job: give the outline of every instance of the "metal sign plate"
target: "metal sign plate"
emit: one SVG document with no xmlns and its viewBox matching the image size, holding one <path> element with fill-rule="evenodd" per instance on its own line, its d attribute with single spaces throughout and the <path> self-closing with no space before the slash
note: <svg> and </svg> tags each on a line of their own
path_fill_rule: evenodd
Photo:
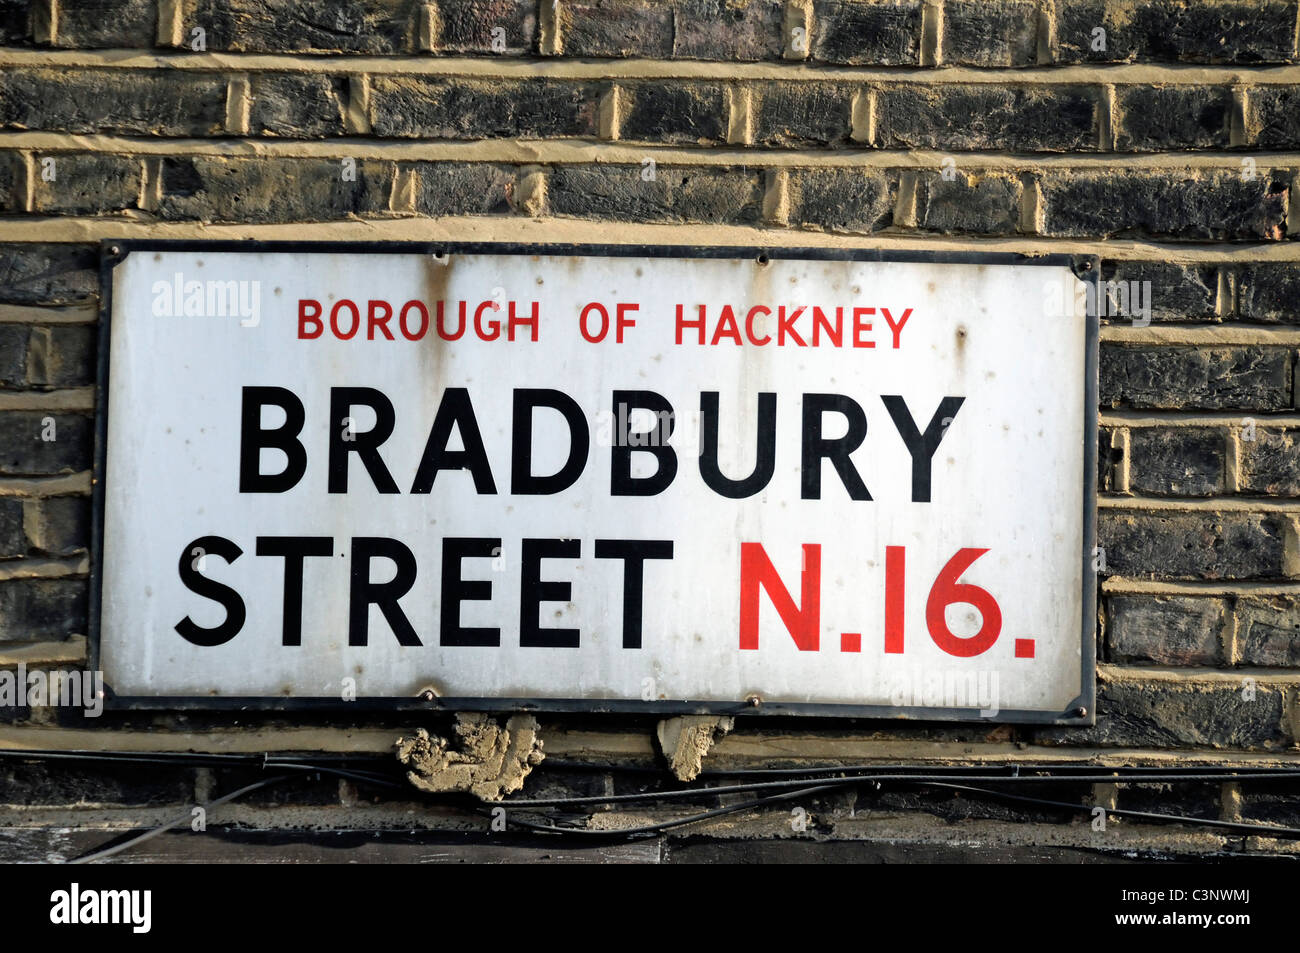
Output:
<svg viewBox="0 0 1300 953">
<path fill-rule="evenodd" d="M 139 242 L 106 247 L 94 618 L 93 647 L 119 706 L 411 706 L 779 713 L 1061 722 L 1090 720 L 1093 688 L 1096 321 L 1075 305 L 1083 288 L 1066 259 L 785 250 Z"/>
</svg>

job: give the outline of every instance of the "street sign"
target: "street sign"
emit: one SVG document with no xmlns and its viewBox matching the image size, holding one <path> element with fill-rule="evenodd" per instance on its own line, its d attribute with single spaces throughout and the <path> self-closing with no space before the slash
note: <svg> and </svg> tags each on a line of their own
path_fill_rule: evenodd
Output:
<svg viewBox="0 0 1300 953">
<path fill-rule="evenodd" d="M 94 648 L 116 704 L 152 707 L 329 705 L 785 713 L 1046 722 L 1091 720 L 1093 684 L 1096 328 L 1068 259 L 855 251 L 139 242 L 106 247 L 107 300 L 101 383 Z"/>
</svg>

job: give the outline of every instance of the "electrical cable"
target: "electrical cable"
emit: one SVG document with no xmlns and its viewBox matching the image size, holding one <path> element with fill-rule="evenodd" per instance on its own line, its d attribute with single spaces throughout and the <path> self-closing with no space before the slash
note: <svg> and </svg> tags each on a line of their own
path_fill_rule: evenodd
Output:
<svg viewBox="0 0 1300 953">
<path fill-rule="evenodd" d="M 897 765 L 861 764 L 844 767 L 712 769 L 701 776 L 712 778 L 772 778 L 733 784 L 710 784 L 659 791 L 553 798 L 519 798 L 477 803 L 479 814 L 497 807 L 517 809 L 581 807 L 602 804 L 665 803 L 726 795 L 778 792 L 679 818 L 633 828 L 596 829 L 544 823 L 513 817 L 511 824 L 545 833 L 629 837 L 650 835 L 716 817 L 822 792 L 871 785 L 891 784 L 957 791 L 998 799 L 1091 814 L 1096 807 L 975 786 L 979 784 L 1164 784 L 1236 781 L 1267 782 L 1300 780 L 1300 769 L 1283 767 L 1247 769 L 1213 765 L 1190 768 L 1147 767 L 1128 765 L 1105 768 L 1087 764 L 1021 765 Z M 381 762 L 381 756 L 330 752 L 306 758 L 272 757 L 270 753 L 220 753 L 2 749 L 0 760 L 76 760 L 115 763 L 234 767 L 240 766 L 295 772 L 253 783 L 207 804 L 204 809 L 220 806 L 248 792 L 306 774 L 324 774 L 386 789 L 414 793 L 395 771 L 386 773 L 352 766 L 357 762 Z M 1185 824 L 1272 837 L 1300 839 L 1300 829 L 1117 808 L 1105 809 L 1107 814 L 1144 820 Z M 107 858 L 190 820 L 189 814 L 114 846 L 68 862 L 86 863 Z M 547 759 L 547 768 L 611 771 L 613 766 Z M 649 767 L 644 772 L 662 773 Z"/>
<path fill-rule="evenodd" d="M 842 788 L 843 784 L 829 784 L 805 788 L 791 792 L 759 798 L 733 805 L 721 807 L 686 817 L 631 828 L 613 829 L 582 828 L 554 825 L 546 825 L 517 818 L 511 822 L 527 829 L 551 833 L 612 837 L 646 836 L 720 816 L 774 803 Z M 496 806 L 502 807 L 510 802 L 499 802 Z"/>
<path fill-rule="evenodd" d="M 171 821 L 146 831 L 137 836 L 117 845 L 69 860 L 67 864 L 78 865 L 106 859 L 127 849 L 158 836 L 173 828 L 190 821 L 193 816 L 193 810 Z M 279 783 L 298 776 L 292 775 L 283 775 L 253 783 L 200 806 L 206 811 L 234 800 L 247 793 Z"/>
</svg>

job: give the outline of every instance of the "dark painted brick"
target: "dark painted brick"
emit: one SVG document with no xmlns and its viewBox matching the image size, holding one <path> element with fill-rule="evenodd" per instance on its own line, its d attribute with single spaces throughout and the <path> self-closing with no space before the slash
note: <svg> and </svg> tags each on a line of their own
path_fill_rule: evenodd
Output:
<svg viewBox="0 0 1300 953">
<path fill-rule="evenodd" d="M 416 210 L 420 215 L 433 216 L 476 214 L 508 214 L 511 210 L 508 202 L 514 179 L 513 170 L 505 167 L 476 163 L 421 163 L 414 166 L 417 173 Z"/>
<path fill-rule="evenodd" d="M 86 633 L 88 581 L 81 579 L 15 579 L 0 581 L 0 642 L 19 642 L 45 640 L 63 640 L 71 635 Z"/>
<path fill-rule="evenodd" d="M 0 557 L 7 557 L 25 555 L 28 547 L 22 527 L 23 501 L 12 497 L 0 498 Z"/>
<path fill-rule="evenodd" d="M 347 82 L 342 78 L 313 74 L 273 73 L 256 73 L 250 79 L 251 104 L 249 111 L 249 130 L 251 134 L 295 138 L 313 138 L 341 135 L 346 131 L 344 119 L 348 97 Z"/>
<path fill-rule="evenodd" d="M 0 0 L 0 45 L 11 46 L 31 46 L 33 41 L 29 16 L 30 0 Z"/>
<path fill-rule="evenodd" d="M 154 46 L 157 33 L 157 5 L 155 0 L 57 0 L 58 18 L 57 46 L 69 48 L 148 48 Z"/>
<path fill-rule="evenodd" d="M 943 7 L 942 60 L 946 63 L 981 66 L 1024 66 L 1036 63 L 1037 52 L 1038 4 L 1032 0 L 947 0 Z"/>
<path fill-rule="evenodd" d="M 1102 310 L 1103 320 L 1131 324 L 1135 317 L 1146 318 L 1145 309 L 1149 304 L 1151 321 L 1184 321 L 1215 318 L 1218 277 L 1217 267 L 1212 265 L 1189 265 L 1159 262 L 1102 260 L 1099 298 L 1107 303 Z"/>
<path fill-rule="evenodd" d="M 90 384 L 94 382 L 96 369 L 97 329 L 90 325 L 57 325 L 48 327 L 32 327 L 26 351 L 28 383 L 35 386 L 50 387 L 64 387 Z"/>
<path fill-rule="evenodd" d="M 1294 782 L 1271 780 L 1253 786 L 1248 782 L 1242 782 L 1240 806 L 1242 821 L 1263 823 L 1294 828 L 1300 825 L 1300 792 Z"/>
<path fill-rule="evenodd" d="M 922 0 L 813 0 L 813 33 L 811 51 L 813 60 L 835 64 L 870 65 L 919 65 L 921 32 Z"/>
<path fill-rule="evenodd" d="M 754 87 L 754 138 L 757 145 L 772 146 L 839 145 L 848 141 L 851 130 L 851 104 L 853 87 L 818 83 L 765 83 Z"/>
<path fill-rule="evenodd" d="M 1046 729 L 1039 738 L 1080 745 L 1178 747 L 1204 747 L 1249 749 L 1282 747 L 1289 740 L 1283 726 L 1286 704 L 1283 692 L 1267 684 L 1229 681 L 1185 684 L 1169 680 L 1128 681 L 1102 681 L 1098 683 L 1097 720 L 1095 727 L 1079 729 Z"/>
<path fill-rule="evenodd" d="M 624 88 L 625 99 L 619 137 L 624 140 L 677 143 L 715 143 L 724 140 L 726 132 L 725 95 L 722 85 L 669 83 L 642 83 Z"/>
<path fill-rule="evenodd" d="M 486 82 L 441 79 L 434 77 L 375 77 L 371 91 L 371 120 L 374 133 L 381 136 L 460 139 L 499 138 L 540 138 L 560 136 L 594 136 L 597 131 L 597 113 L 600 91 L 598 84 L 534 79 L 530 80 Z"/>
<path fill-rule="evenodd" d="M 1172 578 L 1229 579 L 1276 578 L 1282 575 L 1284 520 L 1279 516 L 1235 513 L 1207 514 L 1195 512 L 1143 513 L 1102 510 L 1098 519 L 1098 540 L 1105 553 L 1106 572 L 1119 575 Z"/>
<path fill-rule="evenodd" d="M 1300 322 L 1300 264 L 1286 262 L 1243 264 L 1238 273 L 1238 312 L 1241 317 L 1257 321 L 1292 323 Z"/>
<path fill-rule="evenodd" d="M 0 303 L 23 304 L 68 304 L 90 300 L 97 296 L 99 259 L 98 246 L 43 243 L 0 244 Z"/>
<path fill-rule="evenodd" d="M 56 153 L 34 156 L 33 202 L 35 212 L 51 214 L 88 215 L 117 212 L 137 207 L 141 190 L 142 164 L 137 157 L 99 153 L 75 154 Z M 46 179 L 47 169 L 52 179 Z"/>
<path fill-rule="evenodd" d="M 1247 94 L 1247 106 L 1249 114 L 1248 126 L 1257 130 L 1254 144 L 1263 149 L 1291 150 L 1300 146 L 1300 91 L 1292 86 L 1257 86 L 1250 89 Z"/>
<path fill-rule="evenodd" d="M 164 159 L 162 166 L 162 198 L 157 212 L 163 219 L 198 219 L 210 221 L 262 222 L 323 221 L 386 211 L 393 173 L 393 163 L 377 160 L 358 160 L 355 165 L 355 181 L 344 180 L 344 165 L 339 159 L 295 158 L 236 158 L 193 156 Z"/>
<path fill-rule="evenodd" d="M 335 52 L 381 54 L 414 52 L 416 0 L 184 0 L 183 13 L 187 44 L 192 27 L 205 28 L 207 49 L 244 52 Z"/>
<path fill-rule="evenodd" d="M 67 556 L 87 549 L 90 541 L 90 500 L 83 497 L 53 497 L 24 501 L 23 523 L 28 550 L 42 555 L 55 556 Z"/>
<path fill-rule="evenodd" d="M 536 52 L 538 24 L 537 17 L 537 3 L 529 0 L 438 0 L 439 28 L 438 51 L 473 53 L 521 54 Z M 494 49 L 493 29 L 503 29 L 504 49 Z"/>
<path fill-rule="evenodd" d="M 1058 62 L 1098 61 L 1103 62 L 1122 61 L 1248 63 L 1288 61 L 1291 57 L 1297 14 L 1295 0 L 1144 0 L 1139 4 L 1122 0 L 1057 0 Z M 1093 50 L 1094 30 L 1097 26 L 1106 29 L 1106 50 Z"/>
<path fill-rule="evenodd" d="M 21 387 L 27 385 L 27 353 L 30 330 L 28 325 L 21 324 L 0 324 L 0 386 L 9 387 Z"/>
<path fill-rule="evenodd" d="M 1086 151 L 1097 150 L 1098 92 L 1093 89 L 1068 87 L 998 86 L 985 84 L 929 86 L 903 84 L 887 86 L 880 91 L 877 101 L 877 144 L 883 148 L 903 149 L 926 148 L 953 150 Z"/>
<path fill-rule="evenodd" d="M 89 417 L 53 413 L 8 411 L 0 414 L 0 475 L 35 475 L 65 473 L 89 470 L 91 463 L 93 426 Z M 45 422 L 47 418 L 53 421 L 52 440 L 41 439 L 51 433 Z"/>
<path fill-rule="evenodd" d="M 1154 495 L 1193 496 L 1211 496 L 1224 492 L 1226 465 L 1226 433 L 1222 430 L 1199 428 L 1158 428 L 1136 427 L 1129 430 L 1130 452 L 1130 488 L 1139 493 Z"/>
<path fill-rule="evenodd" d="M 675 22 L 673 55 L 682 58 L 733 61 L 748 61 L 780 59 L 783 49 L 782 27 L 784 3 L 779 0 L 676 0 L 674 7 Z"/>
<path fill-rule="evenodd" d="M 1147 663 L 1165 665 L 1215 665 L 1221 660 L 1220 639 L 1226 628 L 1226 607 L 1222 599 L 1135 595 L 1118 595 L 1107 598 L 1107 641 L 1111 661 Z"/>
<path fill-rule="evenodd" d="M 22 154 L 13 151 L 0 154 L 0 213 L 21 213 L 26 210 L 24 198 L 26 178 L 26 164 Z"/>
<path fill-rule="evenodd" d="M 1233 94 L 1230 88 L 1219 86 L 1139 86 L 1117 87 L 1116 105 L 1120 118 L 1116 135 L 1116 149 L 1123 151 L 1160 151 L 1174 149 L 1228 147 Z"/>
<path fill-rule="evenodd" d="M 1245 666 L 1283 667 L 1300 668 L 1300 602 L 1293 596 L 1252 596 L 1238 597 L 1236 605 L 1241 662 Z"/>
<path fill-rule="evenodd" d="M 1227 410 L 1285 410 L 1291 405 L 1291 379 L 1290 354 L 1283 348 L 1245 347 L 1148 347 L 1108 344 L 1101 346 L 1100 401 L 1103 406 L 1116 407 Z"/>
<path fill-rule="evenodd" d="M 897 181 L 876 170 L 847 168 L 826 168 L 822 169 L 793 169 L 789 171 L 789 212 L 791 224 L 818 227 L 834 231 L 869 233 L 889 226 L 892 222 L 897 193 Z"/>
<path fill-rule="evenodd" d="M 179 136 L 205 136 L 221 133 L 225 121 L 226 83 L 221 75 L 187 71 L 153 70 L 28 69 L 11 67 L 0 73 L 0 127 L 79 133 L 107 132 L 140 135 Z"/>
<path fill-rule="evenodd" d="M 90 766 L 67 762 L 28 762 L 6 759 L 0 766 L 0 803 L 33 806 L 67 805 L 80 807 L 87 804 L 180 805 L 190 806 L 194 799 L 194 771 L 189 767 L 130 764 L 122 765 L 100 763 Z"/>
<path fill-rule="evenodd" d="M 917 186 L 917 223 L 919 228 L 947 233 L 1014 234 L 1019 223 L 1019 206 L 1023 189 L 1019 180 L 1013 176 L 997 174 L 966 174 L 958 172 L 951 180 L 944 179 L 941 172 L 927 172 L 919 175 Z"/>
<path fill-rule="evenodd" d="M 640 166 L 560 166 L 551 176 L 548 189 L 550 207 L 555 214 L 588 218 L 629 221 L 755 224 L 761 219 L 762 185 L 759 172 L 738 169 L 658 166 L 651 181 L 643 179 L 644 168 Z"/>
<path fill-rule="evenodd" d="M 1042 181 L 1045 235 L 1096 238 L 1150 235 L 1186 239 L 1229 239 L 1276 240 L 1284 238 L 1288 188 L 1285 179 L 1259 175 L 1252 181 L 1244 181 L 1237 171 L 1190 171 L 1178 173 L 1115 170 L 1045 174 Z"/>
<path fill-rule="evenodd" d="M 1239 484 L 1241 492 L 1248 494 L 1291 498 L 1300 497 L 1300 430 L 1265 429 L 1261 424 L 1267 421 L 1257 421 L 1250 425 L 1243 424 L 1238 430 L 1240 467 Z"/>
<path fill-rule="evenodd" d="M 673 54 L 673 5 L 655 0 L 589 0 L 585 2 L 571 2 L 560 4 L 562 51 L 569 56 L 668 58 Z"/>
</svg>

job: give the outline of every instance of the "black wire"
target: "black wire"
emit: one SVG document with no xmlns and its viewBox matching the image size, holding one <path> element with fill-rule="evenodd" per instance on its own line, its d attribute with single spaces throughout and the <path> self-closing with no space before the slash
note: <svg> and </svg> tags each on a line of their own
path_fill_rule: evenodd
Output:
<svg viewBox="0 0 1300 953">
<path fill-rule="evenodd" d="M 76 865 L 89 863 L 107 858 L 159 835 L 191 820 L 193 814 L 191 810 L 171 821 L 159 826 L 145 831 L 137 836 L 116 845 L 71 859 L 66 863 Z M 283 775 L 256 782 L 202 805 L 205 811 L 229 802 L 247 793 L 291 779 L 294 775 Z"/>
<path fill-rule="evenodd" d="M 536 831 L 554 833 L 609 837 L 629 837 L 650 835 L 720 816 L 735 813 L 756 807 L 841 788 L 844 784 L 827 784 L 760 798 L 703 812 L 690 816 L 632 828 L 612 829 L 599 829 L 552 825 L 547 825 L 516 818 L 511 823 Z M 513 802 L 502 801 L 497 805 L 502 807 Z M 480 813 L 491 813 L 486 809 L 480 809 Z"/>
<path fill-rule="evenodd" d="M 1300 829 L 1194 817 L 1183 815 L 1173 815 L 1117 808 L 1101 808 L 1105 814 L 1236 830 L 1247 833 L 1254 833 L 1286 839 L 1300 839 Z M 1045 806 L 1059 807 L 1078 812 L 1092 813 L 1098 807 L 1068 802 L 1060 802 L 963 785 L 937 782 L 927 786 L 981 794 L 993 797 Z"/>
<path fill-rule="evenodd" d="M 787 789 L 814 782 L 842 783 L 848 785 L 889 782 L 914 783 L 938 783 L 948 780 L 953 776 L 928 774 L 856 774 L 841 773 L 824 777 L 792 779 L 732 785 L 703 786 L 663 791 L 537 799 L 510 798 L 498 803 L 520 807 L 561 807 L 634 802 L 682 800 L 726 794 L 751 793 L 762 790 Z M 1172 776 L 1167 774 L 1153 775 L 1137 775 L 1121 778 L 1105 774 L 1055 777 L 1027 775 L 960 775 L 961 779 L 986 783 L 1115 783 L 1168 783 L 1172 781 L 1192 781 L 1223 780 L 1224 776 L 1195 774 Z M 1244 773 L 1228 776 L 1235 780 L 1277 779 L 1273 774 Z"/>
</svg>

